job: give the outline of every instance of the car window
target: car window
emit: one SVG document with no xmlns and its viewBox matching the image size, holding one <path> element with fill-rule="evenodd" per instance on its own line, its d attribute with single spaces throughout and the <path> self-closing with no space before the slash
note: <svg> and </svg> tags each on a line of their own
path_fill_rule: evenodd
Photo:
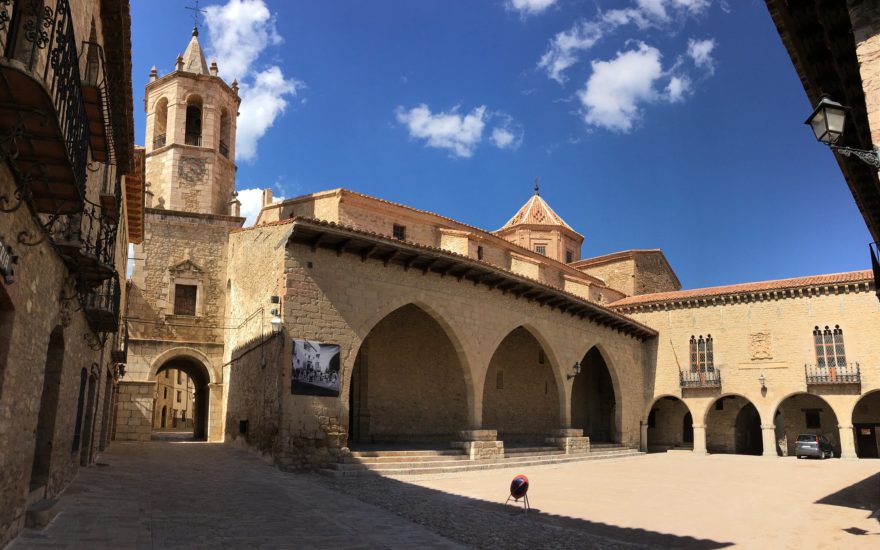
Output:
<svg viewBox="0 0 880 550">
<path fill-rule="evenodd" d="M 799 434 L 797 441 L 804 442 L 816 442 L 816 436 L 811 434 L 801 434 L 800 436 Z"/>
</svg>

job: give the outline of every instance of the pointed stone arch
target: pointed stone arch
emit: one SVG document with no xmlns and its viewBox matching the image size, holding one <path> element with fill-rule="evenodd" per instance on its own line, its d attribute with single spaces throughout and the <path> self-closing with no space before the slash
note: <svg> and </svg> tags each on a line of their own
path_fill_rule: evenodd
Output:
<svg viewBox="0 0 880 550">
<path fill-rule="evenodd" d="M 352 349 L 343 373 L 342 399 L 348 403 L 349 442 L 354 445 L 406 443 L 440 444 L 446 446 L 457 437 L 458 431 L 468 428 L 473 408 L 473 382 L 467 356 L 458 333 L 435 307 L 421 301 L 407 301 L 388 305 L 370 316 L 356 331 L 363 337 Z"/>
<path fill-rule="evenodd" d="M 580 373 L 572 379 L 571 402 L 571 428 L 584 430 L 584 436 L 590 437 L 592 442 L 618 442 L 622 431 L 623 413 L 623 402 L 619 378 L 609 355 L 602 344 L 598 342 L 590 346 L 579 361 L 581 366 Z"/>
</svg>

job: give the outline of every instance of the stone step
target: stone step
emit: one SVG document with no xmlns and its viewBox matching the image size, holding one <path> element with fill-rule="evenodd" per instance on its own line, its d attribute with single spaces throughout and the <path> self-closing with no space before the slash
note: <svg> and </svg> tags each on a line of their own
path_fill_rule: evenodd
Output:
<svg viewBox="0 0 880 550">
<path fill-rule="evenodd" d="M 449 461 L 462 460 L 468 460 L 469 457 L 459 451 L 458 454 L 432 455 L 420 456 L 385 456 L 367 457 L 347 456 L 342 459 L 342 463 L 349 464 L 376 464 L 380 463 L 419 462 Z"/>
<path fill-rule="evenodd" d="M 462 455 L 463 451 L 459 449 L 444 449 L 440 450 L 383 450 L 351 451 L 351 457 L 358 458 L 398 457 L 420 457 L 447 456 Z"/>
<path fill-rule="evenodd" d="M 457 473 L 491 469 L 518 468 L 549 465 L 594 460 L 637 457 L 644 455 L 635 449 L 617 452 L 604 452 L 575 455 L 545 456 L 529 459 L 516 458 L 499 461 L 470 461 L 441 466 L 439 463 L 400 463 L 392 465 L 388 464 L 378 469 L 364 465 L 355 465 L 335 464 L 333 468 L 319 470 L 320 474 L 332 477 L 343 477 L 367 475 L 381 475 L 389 477 Z M 356 466 L 349 469 L 345 466 Z"/>
<path fill-rule="evenodd" d="M 505 454 L 513 455 L 526 454 L 537 454 L 550 452 L 554 453 L 565 452 L 557 447 L 551 446 L 536 446 L 534 447 L 505 447 Z"/>
<path fill-rule="evenodd" d="M 50 523 L 59 512 L 58 499 L 42 499 L 28 507 L 26 514 L 25 523 L 26 527 L 41 529 Z"/>
<path fill-rule="evenodd" d="M 31 483 L 28 496 L 27 505 L 29 507 L 35 504 L 46 497 L 46 485 L 41 483 Z"/>
</svg>

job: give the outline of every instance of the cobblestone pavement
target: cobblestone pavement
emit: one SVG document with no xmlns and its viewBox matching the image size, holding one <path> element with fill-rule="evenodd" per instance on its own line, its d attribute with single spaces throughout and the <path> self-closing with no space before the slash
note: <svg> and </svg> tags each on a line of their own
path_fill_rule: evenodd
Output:
<svg viewBox="0 0 880 550">
<path fill-rule="evenodd" d="M 437 531 L 455 526 L 448 536 L 472 546 L 513 548 L 544 547 L 575 548 L 617 546 L 625 543 L 647 547 L 688 548 L 717 548 L 731 545 L 741 548 L 880 548 L 880 460 L 804 460 L 727 455 L 695 456 L 688 453 L 668 453 L 632 459 L 583 462 L 535 468 L 479 471 L 404 482 L 378 478 L 334 482 L 339 490 L 381 506 Z M 533 509 L 525 522 L 521 510 L 502 506 L 510 480 L 519 472 L 530 477 L 529 495 Z M 417 506 L 419 502 L 431 502 L 430 510 Z"/>
<path fill-rule="evenodd" d="M 61 513 L 43 531 L 26 529 L 12 545 L 13 549 L 46 548 L 121 549 L 210 548 L 460 548 L 458 544 L 385 510 L 336 493 L 307 475 L 283 473 L 248 452 L 221 445 L 190 442 L 117 443 L 112 445 L 99 459 L 105 466 L 95 466 L 82 470 L 60 501 Z"/>
</svg>

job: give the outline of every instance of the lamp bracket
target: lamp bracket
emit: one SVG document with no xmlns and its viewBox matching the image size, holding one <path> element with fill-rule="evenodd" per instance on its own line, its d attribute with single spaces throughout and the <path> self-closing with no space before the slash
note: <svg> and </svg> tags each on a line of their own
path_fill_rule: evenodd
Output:
<svg viewBox="0 0 880 550">
<path fill-rule="evenodd" d="M 880 154 L 877 149 L 869 150 L 864 150 L 847 147 L 843 147 L 834 145 L 830 145 L 831 149 L 846 157 L 853 156 L 874 167 L 880 169 Z"/>
</svg>

